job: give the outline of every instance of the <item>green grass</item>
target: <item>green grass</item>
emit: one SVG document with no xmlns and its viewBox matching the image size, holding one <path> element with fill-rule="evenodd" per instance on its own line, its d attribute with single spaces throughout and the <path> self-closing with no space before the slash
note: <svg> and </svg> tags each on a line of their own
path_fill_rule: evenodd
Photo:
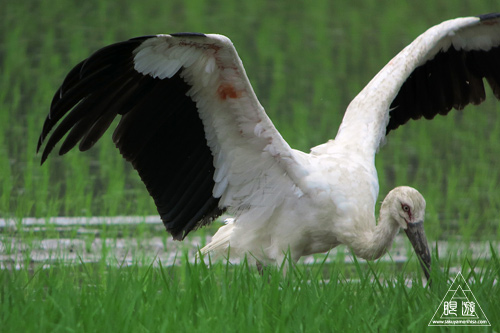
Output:
<svg viewBox="0 0 500 333">
<path fill-rule="evenodd" d="M 376 264 L 354 264 L 356 280 L 347 279 L 345 267 L 341 265 L 326 266 L 320 263 L 309 267 L 299 266 L 286 276 L 273 267 L 261 276 L 252 268 L 245 264 L 232 266 L 224 263 L 215 263 L 209 268 L 202 263 L 183 262 L 181 266 L 168 267 L 135 264 L 130 267 L 108 266 L 102 263 L 65 266 L 52 265 L 47 270 L 42 268 L 0 271 L 1 304 L 0 321 L 4 332 L 38 331 L 63 332 L 119 331 L 124 332 L 208 332 L 326 332 L 342 330 L 371 331 L 424 331 L 451 284 L 447 272 L 433 274 L 434 283 L 431 289 L 425 287 L 414 277 L 411 288 L 407 286 L 406 267 L 394 275 Z M 500 324 L 500 290 L 498 283 L 500 266 L 497 256 L 489 262 L 462 262 L 462 272 L 493 328 Z"/>
<path fill-rule="evenodd" d="M 0 1 L 0 218 L 117 215 L 156 215 L 156 208 L 137 175 L 116 151 L 108 133 L 90 152 L 73 151 L 62 158 L 53 155 L 42 168 L 34 149 L 53 94 L 71 67 L 100 47 L 135 36 L 183 31 L 227 34 L 235 44 L 259 99 L 275 124 L 292 147 L 304 150 L 334 137 L 348 103 L 388 60 L 427 28 L 448 18 L 500 11 L 497 1 L 418 1 L 394 3 L 388 0 L 346 1 L 282 1 L 176 0 L 130 1 L 93 0 L 83 1 Z M 435 273 L 434 289 L 424 289 L 415 278 L 419 268 L 413 257 L 408 264 L 364 263 L 344 264 L 341 257 L 335 264 L 298 265 L 286 278 L 274 270 L 262 277 L 245 265 L 231 266 L 216 262 L 210 269 L 201 264 L 191 264 L 179 254 L 179 266 L 158 268 L 152 259 L 134 258 L 137 262 L 130 267 L 104 262 L 68 265 L 51 261 L 47 268 L 30 261 L 30 246 L 44 238 L 82 238 L 90 245 L 95 235 L 82 235 L 75 229 L 64 233 L 49 224 L 44 234 L 28 229 L 1 230 L 0 255 L 23 250 L 26 267 L 18 270 L 0 270 L 0 331 L 207 331 L 330 331 L 350 329 L 368 331 L 423 331 L 447 289 L 451 266 L 462 270 L 494 329 L 498 331 L 500 302 L 498 253 L 491 249 L 491 259 L 469 259 L 468 252 L 434 260 L 442 273 Z M 427 201 L 426 229 L 431 245 L 438 240 L 452 240 L 459 249 L 475 239 L 497 242 L 500 237 L 500 173 L 500 104 L 489 94 L 485 104 L 430 121 L 411 122 L 390 134 L 376 161 L 383 196 L 395 185 L 409 185 L 420 189 Z M 98 230 L 100 236 L 117 240 L 125 234 L 149 238 L 153 233 L 139 226 L 117 231 L 108 227 Z M 22 241 L 29 249 L 11 247 L 6 241 L 10 236 Z M 403 285 L 408 275 L 415 280 L 411 289 Z M 213 228 L 197 231 L 202 237 L 213 232 Z M 378 276 L 383 284 L 371 282 Z"/>
</svg>

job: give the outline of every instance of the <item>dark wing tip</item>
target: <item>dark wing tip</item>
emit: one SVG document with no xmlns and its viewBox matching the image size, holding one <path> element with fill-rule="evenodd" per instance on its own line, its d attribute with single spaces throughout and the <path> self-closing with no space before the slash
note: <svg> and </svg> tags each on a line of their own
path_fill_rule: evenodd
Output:
<svg viewBox="0 0 500 333">
<path fill-rule="evenodd" d="M 111 100 L 121 93 L 127 97 L 124 83 L 132 71 L 130 67 L 134 50 L 145 40 L 156 36 L 142 36 L 123 42 L 119 42 L 99 49 L 89 57 L 78 64 L 69 72 L 60 87 L 55 93 L 47 116 L 37 144 L 37 153 L 41 151 L 46 140 L 50 140 L 43 150 L 41 163 L 43 164 L 54 147 L 68 132 L 72 131 L 81 119 L 86 119 L 87 128 L 81 128 L 81 134 L 73 144 L 66 144 L 59 154 L 63 154 L 72 148 L 88 132 L 92 133 L 83 145 L 84 148 L 100 137 L 101 128 L 95 129 L 95 123 L 104 124 L 105 122 L 100 120 L 104 114 L 106 121 L 111 115 L 106 110 L 116 111 L 109 107 Z"/>
<path fill-rule="evenodd" d="M 219 199 L 212 196 L 214 167 L 212 154 L 206 140 L 203 124 L 199 116 L 196 104 L 187 94 L 191 86 L 184 81 L 179 72 L 171 78 L 163 80 L 139 73 L 133 67 L 134 50 L 144 41 L 158 36 L 143 36 L 102 48 L 74 68 L 55 95 L 50 111 L 38 141 L 37 150 L 42 152 L 42 165 L 56 145 L 65 137 L 58 154 L 64 154 L 79 143 L 80 150 L 88 150 L 108 128 L 116 116 L 122 116 L 113 136 L 116 145 L 122 154 L 136 169 L 154 200 L 167 229 L 175 239 L 183 239 L 189 232 L 209 223 L 224 211 L 218 207 Z M 206 37 L 202 33 L 179 33 L 172 36 Z"/>
<path fill-rule="evenodd" d="M 479 18 L 481 22 L 483 22 L 489 20 L 500 18 L 500 13 L 488 13 L 486 14 L 478 15 L 477 17 Z"/>
</svg>

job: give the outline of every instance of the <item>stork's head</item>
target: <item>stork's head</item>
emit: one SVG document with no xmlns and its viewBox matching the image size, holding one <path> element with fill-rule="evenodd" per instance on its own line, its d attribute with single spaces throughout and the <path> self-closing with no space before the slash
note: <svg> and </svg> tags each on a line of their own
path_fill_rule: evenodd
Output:
<svg viewBox="0 0 500 333">
<path fill-rule="evenodd" d="M 424 198 L 416 189 L 406 186 L 402 186 L 394 189 L 389 193 L 387 197 L 390 204 L 389 208 L 391 216 L 405 231 L 420 261 L 426 277 L 428 281 L 429 279 L 431 260 L 430 253 L 424 229 L 424 220 L 426 203 Z"/>
</svg>

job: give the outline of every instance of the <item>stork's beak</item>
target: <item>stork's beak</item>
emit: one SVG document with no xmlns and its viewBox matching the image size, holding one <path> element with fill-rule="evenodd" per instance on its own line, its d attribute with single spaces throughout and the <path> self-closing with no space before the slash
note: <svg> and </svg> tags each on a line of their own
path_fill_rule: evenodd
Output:
<svg viewBox="0 0 500 333">
<path fill-rule="evenodd" d="M 423 220 L 415 223 L 408 223 L 405 231 L 420 261 L 423 271 L 430 286 L 431 283 L 430 278 L 431 262 L 431 258 L 425 233 L 423 225 Z"/>
</svg>

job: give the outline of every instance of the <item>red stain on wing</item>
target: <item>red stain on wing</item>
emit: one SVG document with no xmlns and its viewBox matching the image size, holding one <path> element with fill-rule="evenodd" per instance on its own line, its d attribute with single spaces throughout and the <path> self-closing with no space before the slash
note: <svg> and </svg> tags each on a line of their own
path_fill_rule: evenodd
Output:
<svg viewBox="0 0 500 333">
<path fill-rule="evenodd" d="M 235 99 L 240 97 L 241 95 L 241 91 L 236 90 L 234 86 L 232 84 L 226 83 L 222 83 L 217 90 L 218 95 L 221 100 L 225 100 L 228 98 Z"/>
</svg>

